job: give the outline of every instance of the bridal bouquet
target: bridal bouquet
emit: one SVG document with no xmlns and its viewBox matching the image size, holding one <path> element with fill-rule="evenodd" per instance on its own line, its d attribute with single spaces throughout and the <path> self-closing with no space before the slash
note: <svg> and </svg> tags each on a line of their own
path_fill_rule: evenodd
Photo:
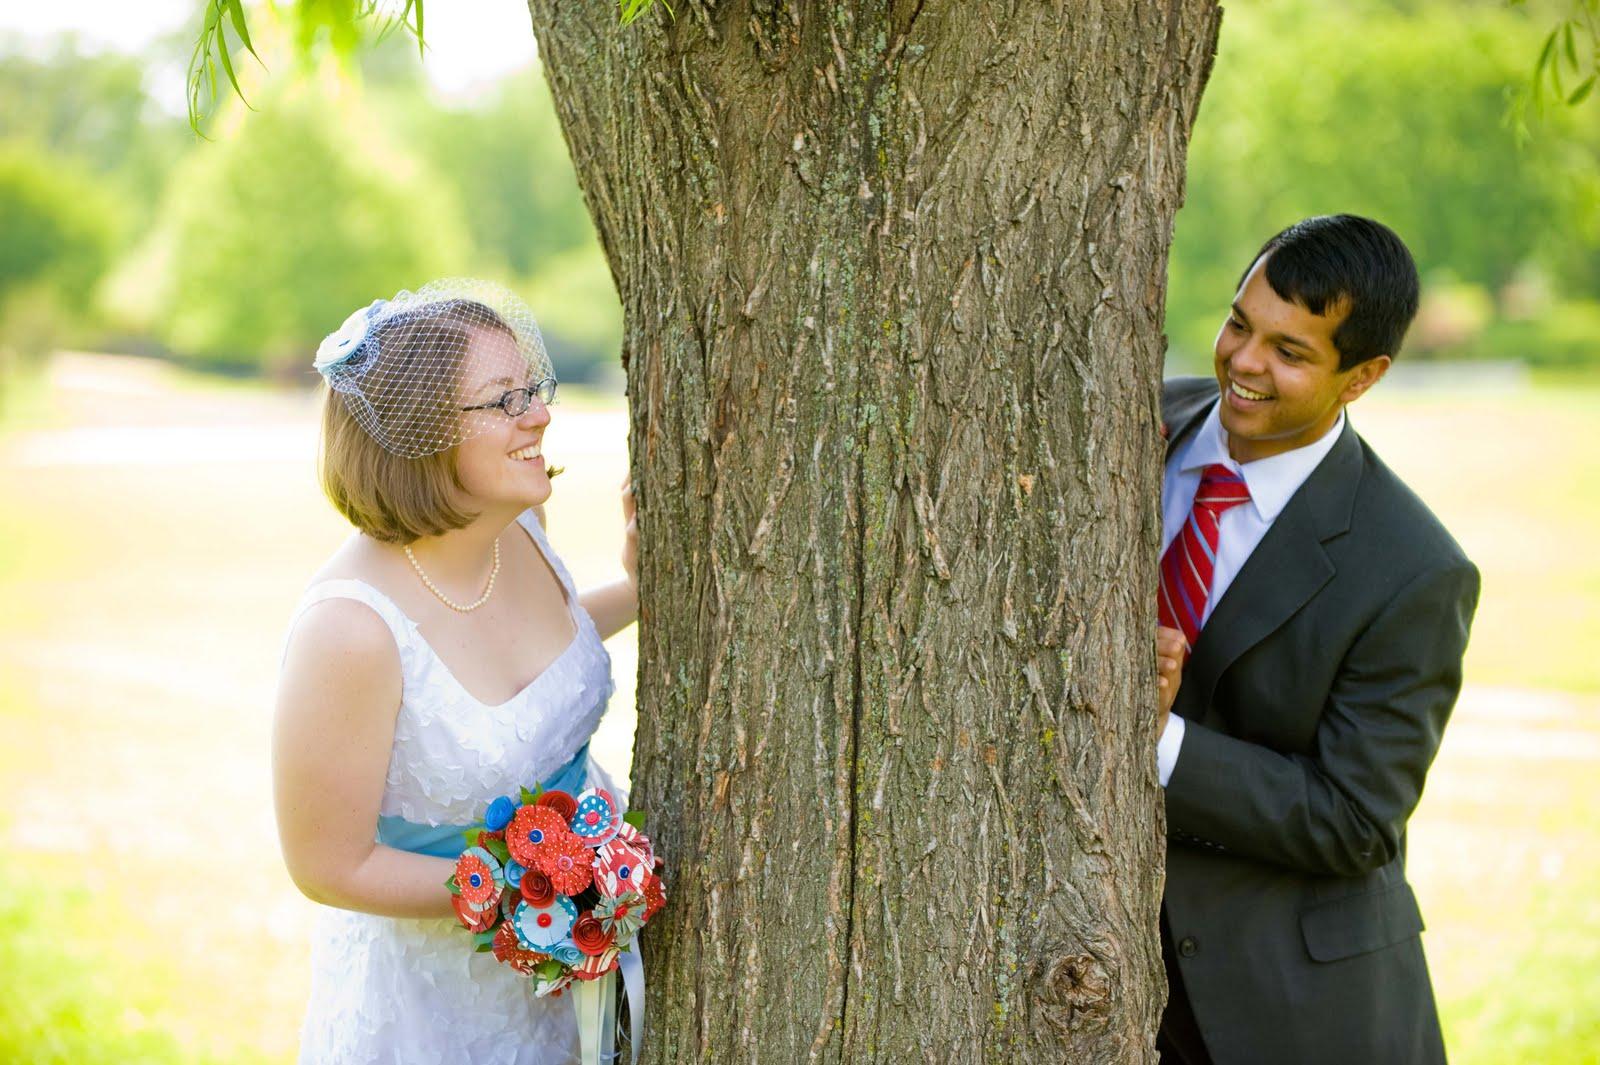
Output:
<svg viewBox="0 0 1600 1065">
<path fill-rule="evenodd" d="M 492 951 L 497 960 L 534 981 L 535 995 L 559 995 L 574 981 L 597 981 L 618 970 L 621 953 L 630 951 L 642 927 L 665 905 L 665 893 L 650 840 L 641 832 L 642 818 L 635 810 L 620 816 L 614 797 L 604 789 L 587 789 L 575 797 L 564 791 L 521 791 L 520 802 L 500 796 L 489 807 L 483 825 L 466 831 L 468 845 L 447 882 L 460 923 L 474 935 L 478 952 Z"/>
</svg>

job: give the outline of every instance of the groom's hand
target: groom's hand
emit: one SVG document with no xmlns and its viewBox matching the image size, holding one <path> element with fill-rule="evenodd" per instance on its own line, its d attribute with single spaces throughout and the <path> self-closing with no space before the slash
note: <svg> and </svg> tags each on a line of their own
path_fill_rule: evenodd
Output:
<svg viewBox="0 0 1600 1065">
<path fill-rule="evenodd" d="M 1164 731 L 1181 682 L 1182 666 L 1187 653 L 1187 643 L 1181 630 L 1158 626 L 1156 640 L 1160 713 L 1157 735 Z"/>
</svg>

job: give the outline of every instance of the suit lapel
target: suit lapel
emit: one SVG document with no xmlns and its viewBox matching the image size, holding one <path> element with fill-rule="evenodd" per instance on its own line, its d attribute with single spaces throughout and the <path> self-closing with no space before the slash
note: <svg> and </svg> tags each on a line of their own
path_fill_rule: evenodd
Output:
<svg viewBox="0 0 1600 1065">
<path fill-rule="evenodd" d="M 1198 638 L 1180 694 L 1200 701 L 1188 705 L 1208 708 L 1220 677 L 1238 658 L 1284 624 L 1329 582 L 1337 571 L 1322 544 L 1347 531 L 1363 462 L 1360 444 L 1348 419 L 1337 443 L 1290 500 L 1220 599 Z"/>
<path fill-rule="evenodd" d="M 1208 393 L 1202 392 L 1174 405 L 1171 409 L 1165 411 L 1166 445 L 1164 464 L 1170 461 L 1176 453 L 1204 422 L 1219 395 L 1213 384 Z"/>
</svg>

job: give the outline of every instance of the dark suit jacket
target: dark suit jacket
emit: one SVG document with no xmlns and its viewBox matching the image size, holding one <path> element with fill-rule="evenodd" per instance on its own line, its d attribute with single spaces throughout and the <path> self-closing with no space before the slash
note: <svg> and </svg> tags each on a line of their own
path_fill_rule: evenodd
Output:
<svg viewBox="0 0 1600 1065">
<path fill-rule="evenodd" d="M 1479 592 L 1479 574 L 1441 524 L 1356 434 L 1348 418 L 1334 447 L 1288 503 L 1218 603 L 1191 652 L 1173 710 L 1186 719 L 1186 733 L 1165 796 L 1169 840 L 1165 904 L 1181 976 L 1215 1065 L 1405 1065 L 1444 1062 L 1444 1050 L 1419 934 L 1424 924 L 1404 873 L 1405 831 L 1460 687 L 1462 658 Z M 1168 381 L 1162 402 L 1170 457 L 1200 427 L 1219 393 L 1214 379 Z"/>
</svg>

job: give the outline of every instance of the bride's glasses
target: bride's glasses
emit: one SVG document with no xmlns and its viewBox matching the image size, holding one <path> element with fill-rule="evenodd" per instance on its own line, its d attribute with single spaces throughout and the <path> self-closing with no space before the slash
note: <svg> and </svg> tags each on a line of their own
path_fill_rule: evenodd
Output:
<svg viewBox="0 0 1600 1065">
<path fill-rule="evenodd" d="M 507 391 L 495 400 L 461 408 L 465 412 L 498 408 L 509 417 L 520 417 L 529 409 L 533 397 L 537 396 L 546 407 L 555 401 L 557 382 L 554 377 L 547 377 L 528 387 L 518 388 Z"/>
</svg>

